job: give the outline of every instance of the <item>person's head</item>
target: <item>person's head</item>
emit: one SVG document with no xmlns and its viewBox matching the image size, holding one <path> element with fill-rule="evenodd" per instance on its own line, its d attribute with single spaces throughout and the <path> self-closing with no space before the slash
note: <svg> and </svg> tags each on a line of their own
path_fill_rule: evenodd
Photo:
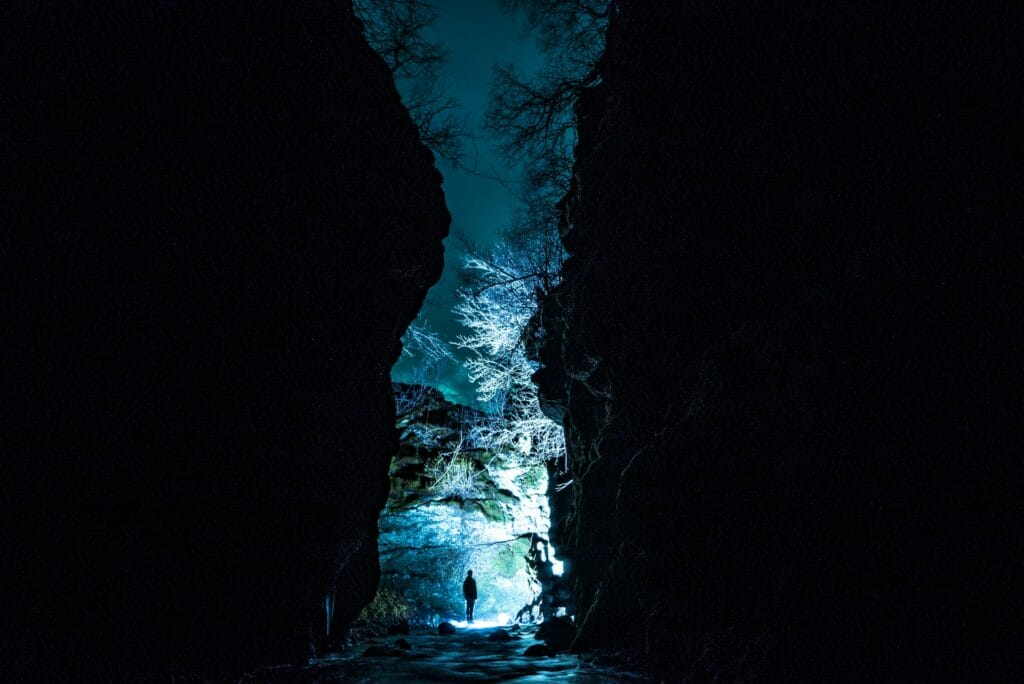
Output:
<svg viewBox="0 0 1024 684">
<path fill-rule="evenodd" d="M 467 577 L 469 577 L 471 578 L 473 574 L 473 572 L 472 570 L 468 570 L 467 573 Z"/>
</svg>

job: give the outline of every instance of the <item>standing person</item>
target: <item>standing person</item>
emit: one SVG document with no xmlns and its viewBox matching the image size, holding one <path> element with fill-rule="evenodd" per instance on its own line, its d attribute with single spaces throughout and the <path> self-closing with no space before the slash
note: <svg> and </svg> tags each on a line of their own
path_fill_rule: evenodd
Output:
<svg viewBox="0 0 1024 684">
<path fill-rule="evenodd" d="M 463 584 L 463 592 L 466 602 L 466 618 L 467 622 L 473 622 L 473 615 L 474 605 L 477 598 L 477 589 L 475 580 L 473 578 L 472 570 L 468 570 L 466 578 Z"/>
</svg>

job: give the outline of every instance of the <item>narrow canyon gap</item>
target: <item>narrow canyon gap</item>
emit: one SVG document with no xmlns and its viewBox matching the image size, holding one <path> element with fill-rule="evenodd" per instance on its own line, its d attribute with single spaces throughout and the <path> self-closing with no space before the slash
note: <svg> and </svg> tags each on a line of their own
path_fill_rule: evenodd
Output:
<svg viewBox="0 0 1024 684">
<path fill-rule="evenodd" d="M 566 428 L 569 472 L 546 472 L 552 540 L 565 564 L 560 605 L 575 614 L 573 648 L 640 655 L 629 662 L 662 681 L 998 680 L 1020 678 L 1023 388 L 1022 245 L 1021 11 L 955 2 L 733 3 L 622 0 L 610 3 L 607 43 L 594 86 L 579 93 L 573 185 L 559 206 L 568 261 L 532 325 L 537 384 L 546 414 Z M 390 377 L 404 331 L 441 273 L 449 216 L 432 156 L 420 142 L 383 62 L 367 46 L 348 2 L 227 2 L 211 6 L 157 0 L 112 12 L 84 4 L 12 0 L 0 9 L 7 80 L 1 94 L 6 174 L 0 258 L 3 620 L 4 675 L 16 680 L 160 677 L 177 673 L 231 679 L 259 665 L 297 665 L 331 648 L 379 587 L 378 519 L 383 529 L 385 587 L 420 598 L 424 615 L 458 610 L 462 553 L 433 555 L 427 578 L 416 577 L 393 518 L 459 520 L 455 548 L 478 522 L 505 533 L 490 564 L 510 560 L 511 577 L 543 522 L 509 522 L 504 505 L 536 496 L 539 472 L 496 473 L 479 498 L 427 495 L 420 479 L 430 444 L 399 443 Z M 419 423 L 428 427 L 462 410 L 435 396 Z"/>
</svg>

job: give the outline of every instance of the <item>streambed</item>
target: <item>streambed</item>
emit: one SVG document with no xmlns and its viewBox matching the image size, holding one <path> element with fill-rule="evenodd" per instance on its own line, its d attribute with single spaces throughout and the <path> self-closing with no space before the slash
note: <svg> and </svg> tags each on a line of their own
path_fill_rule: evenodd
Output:
<svg viewBox="0 0 1024 684">
<path fill-rule="evenodd" d="M 500 629 L 493 625 L 457 629 L 455 634 L 442 636 L 433 631 L 415 631 L 407 636 L 392 636 L 358 642 L 345 651 L 312 660 L 306 666 L 264 669 L 247 677 L 245 682 L 307 682 L 314 683 L 353 682 L 363 684 L 401 682 L 507 682 L 533 683 L 567 681 L 595 684 L 640 680 L 637 676 L 609 667 L 596 666 L 577 654 L 561 654 L 553 656 L 523 656 L 528 646 L 541 643 L 533 639 L 536 627 L 509 630 L 514 638 L 506 642 L 487 638 Z M 401 654 L 366 657 L 362 654 L 372 646 L 390 647 Z M 398 644 L 403 638 L 412 648 L 402 649 Z"/>
</svg>

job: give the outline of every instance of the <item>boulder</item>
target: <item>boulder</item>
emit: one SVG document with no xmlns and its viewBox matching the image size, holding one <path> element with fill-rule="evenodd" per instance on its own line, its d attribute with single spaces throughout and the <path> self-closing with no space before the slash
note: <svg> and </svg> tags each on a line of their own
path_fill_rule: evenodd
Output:
<svg viewBox="0 0 1024 684">
<path fill-rule="evenodd" d="M 575 625 L 567 617 L 557 617 L 545 620 L 535 635 L 536 639 L 545 642 L 547 646 L 555 650 L 565 650 L 571 645 L 576 633 Z"/>
<path fill-rule="evenodd" d="M 410 634 L 410 626 L 408 620 L 401 620 L 396 624 L 392 625 L 387 628 L 387 633 L 390 635 L 406 635 Z"/>
<path fill-rule="evenodd" d="M 488 635 L 487 640 L 490 641 L 510 641 L 518 638 L 510 634 L 507 630 L 503 629 L 498 629 Z"/>
<path fill-rule="evenodd" d="M 456 628 L 450 622 L 444 621 L 439 624 L 437 629 L 438 635 L 450 635 L 456 633 Z"/>
</svg>

